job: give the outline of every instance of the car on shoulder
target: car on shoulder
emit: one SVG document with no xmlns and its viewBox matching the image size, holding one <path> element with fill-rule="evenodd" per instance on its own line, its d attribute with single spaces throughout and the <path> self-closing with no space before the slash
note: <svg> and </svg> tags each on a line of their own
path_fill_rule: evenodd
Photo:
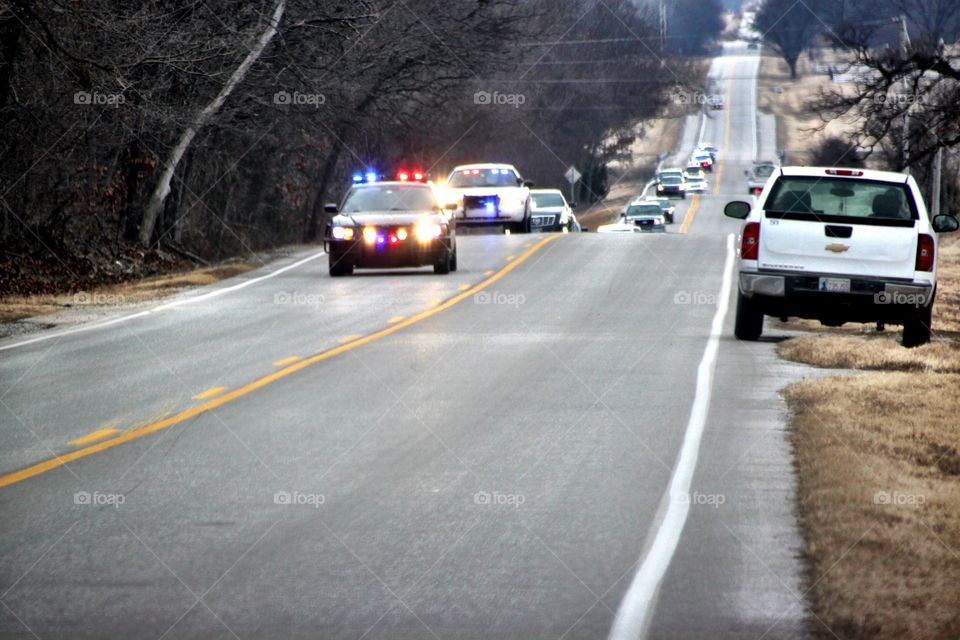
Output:
<svg viewBox="0 0 960 640">
<path fill-rule="evenodd" d="M 647 196 L 643 202 L 650 202 L 658 204 L 661 208 L 666 223 L 670 224 L 674 223 L 676 208 L 672 201 L 668 198 L 657 197 L 651 196 Z"/>
<path fill-rule="evenodd" d="M 749 195 L 759 196 L 762 192 L 769 178 L 774 174 L 778 167 L 777 163 L 770 161 L 755 161 L 750 169 L 746 170 L 745 174 L 747 178 L 747 187 Z"/>
<path fill-rule="evenodd" d="M 566 200 L 562 192 L 557 189 L 530 189 L 530 231 L 535 232 L 558 232 L 571 231 L 573 216 L 572 207 Z"/>
<path fill-rule="evenodd" d="M 644 232 L 666 232 L 664 213 L 659 204 L 650 202 L 638 201 L 634 201 L 626 206 L 620 217 L 619 221 L 625 224 L 631 224 L 639 228 Z"/>
<path fill-rule="evenodd" d="M 502 226 L 511 232 L 530 232 L 530 189 L 534 183 L 524 180 L 512 164 L 482 163 L 456 166 L 450 174 L 446 182 L 446 204 L 456 204 L 454 217 L 461 226 Z"/>
<path fill-rule="evenodd" d="M 346 194 L 341 204 L 327 204 L 324 209 L 333 216 L 325 231 L 324 249 L 328 255 L 330 276 L 337 277 L 352 274 L 356 268 L 398 268 L 432 266 L 435 273 L 446 274 L 457 269 L 456 223 L 442 207 L 436 192 L 431 185 L 418 182 L 389 181 L 354 184 Z"/>
<path fill-rule="evenodd" d="M 745 221 L 740 234 L 738 257 L 738 292 L 734 334 L 741 340 L 756 340 L 762 335 L 765 315 L 780 318 L 796 317 L 817 320 L 829 327 L 851 322 L 903 325 L 903 346 L 914 347 L 930 341 L 933 306 L 937 291 L 937 233 L 956 231 L 960 225 L 954 215 L 936 215 L 931 221 L 916 181 L 910 175 L 872 170 L 811 167 L 778 167 L 754 203 L 739 201 L 726 204 L 725 215 Z"/>
<path fill-rule="evenodd" d="M 685 200 L 686 194 L 686 183 L 683 177 L 682 171 L 677 173 L 671 172 L 661 172 L 658 179 L 656 187 L 656 195 L 659 197 L 678 197 Z"/>
</svg>

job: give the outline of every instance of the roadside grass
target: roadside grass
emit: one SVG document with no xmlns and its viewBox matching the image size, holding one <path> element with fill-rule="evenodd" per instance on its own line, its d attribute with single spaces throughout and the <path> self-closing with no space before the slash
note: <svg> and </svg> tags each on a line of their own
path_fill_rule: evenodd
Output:
<svg viewBox="0 0 960 640">
<path fill-rule="evenodd" d="M 6 323 L 55 313 L 70 308 L 99 309 L 137 304 L 167 297 L 189 287 L 208 285 L 254 269 L 257 265 L 250 263 L 230 263 L 221 265 L 201 268 L 179 273 L 168 274 L 112 285 L 93 287 L 89 290 L 69 293 L 22 296 L 10 296 L 0 299 L 0 323 Z"/>
<path fill-rule="evenodd" d="M 781 357 L 821 367 L 866 370 L 854 376 L 833 376 L 803 381 L 783 390 L 790 412 L 799 486 L 799 516 L 810 566 L 809 597 L 814 614 L 824 623 L 814 625 L 820 637 L 863 638 L 960 638 L 960 370 L 960 238 L 949 238 L 941 244 L 938 299 L 935 306 L 933 343 L 911 350 L 900 346 L 900 331 L 878 332 L 864 325 L 825 330 L 810 322 L 791 322 L 781 326 L 809 333 L 778 344 Z"/>
</svg>

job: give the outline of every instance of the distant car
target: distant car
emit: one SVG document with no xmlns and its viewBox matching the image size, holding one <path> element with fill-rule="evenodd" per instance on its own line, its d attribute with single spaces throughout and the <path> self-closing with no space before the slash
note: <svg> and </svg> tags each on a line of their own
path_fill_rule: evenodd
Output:
<svg viewBox="0 0 960 640">
<path fill-rule="evenodd" d="M 683 169 L 678 167 L 671 167 L 662 169 L 658 172 L 656 176 L 658 180 L 663 177 L 667 176 L 674 175 L 678 176 L 682 178 L 683 174 Z"/>
<path fill-rule="evenodd" d="M 456 208 L 454 216 L 459 224 L 466 226 L 485 226 L 502 225 L 506 229 L 516 232 L 528 232 L 530 228 L 530 188 L 533 183 L 523 180 L 516 168 L 508 164 L 485 163 L 457 166 L 451 173 L 446 182 L 447 203 L 456 203 Z"/>
<path fill-rule="evenodd" d="M 388 268 L 433 266 L 435 273 L 446 274 L 457 269 L 456 224 L 444 211 L 433 187 L 425 183 L 392 181 L 356 184 L 349 190 L 341 205 L 329 204 L 325 207 L 327 212 L 335 214 L 325 232 L 324 247 L 329 259 L 329 274 L 335 277 L 349 275 L 357 268 Z"/>
<path fill-rule="evenodd" d="M 747 187 L 749 195 L 759 196 L 762 192 L 770 176 L 774 174 L 778 166 L 777 164 L 771 161 L 758 161 L 753 164 L 751 168 L 745 171 L 747 179 Z"/>
<path fill-rule="evenodd" d="M 708 105 L 711 110 L 723 110 L 725 107 L 725 102 L 723 97 L 718 95 L 712 95 L 708 97 L 707 102 Z"/>
<path fill-rule="evenodd" d="M 597 229 L 597 233 L 646 233 L 643 229 L 633 224 L 626 223 L 619 220 L 618 222 L 599 226 Z"/>
<path fill-rule="evenodd" d="M 676 209 L 670 198 L 661 198 L 650 196 L 648 196 L 645 201 L 655 203 L 659 205 L 664 216 L 666 223 L 670 224 L 674 223 Z"/>
<path fill-rule="evenodd" d="M 705 151 L 697 150 L 691 155 L 688 165 L 699 165 L 704 170 L 709 172 L 713 171 L 714 160 L 711 154 Z"/>
<path fill-rule="evenodd" d="M 692 179 L 705 179 L 705 174 L 703 170 L 699 164 L 694 164 L 686 168 L 683 173 L 684 179 L 688 181 Z"/>
<path fill-rule="evenodd" d="M 749 42 L 747 46 L 748 51 L 749 50 L 755 50 L 759 49 L 759 47 L 758 43 L 754 42 Z"/>
<path fill-rule="evenodd" d="M 708 184 L 705 178 L 701 177 L 692 177 L 687 182 L 686 191 L 692 193 L 702 193 L 709 190 Z"/>
<path fill-rule="evenodd" d="M 960 225 L 954 216 L 939 215 L 930 220 L 915 178 L 904 174 L 869 170 L 810 167 L 779 167 L 756 202 L 730 202 L 723 211 L 728 217 L 744 220 L 739 242 L 738 298 L 734 333 L 740 340 L 756 340 L 762 335 L 765 315 L 781 318 L 796 317 L 817 320 L 828 326 L 840 326 L 847 322 L 903 324 L 903 346 L 914 347 L 930 341 L 933 305 L 937 290 L 937 233 L 956 231 Z"/>
<path fill-rule="evenodd" d="M 659 204 L 642 202 L 629 204 L 621 214 L 621 222 L 628 224 L 632 224 L 645 232 L 666 232 L 664 215 Z"/>
<path fill-rule="evenodd" d="M 711 144 L 707 143 L 701 143 L 697 148 L 698 151 L 706 152 L 710 155 L 713 162 L 716 163 L 719 155 L 719 149 L 715 146 Z"/>
<path fill-rule="evenodd" d="M 571 207 L 567 202 L 561 191 L 557 189 L 531 189 L 530 194 L 531 199 L 530 210 L 530 230 L 534 232 L 541 231 L 553 232 L 570 231 L 573 217 Z"/>
<path fill-rule="evenodd" d="M 656 189 L 656 195 L 660 197 L 678 197 L 685 200 L 686 194 L 686 185 L 681 172 L 679 175 L 674 173 L 665 174 L 661 174 Z"/>
</svg>

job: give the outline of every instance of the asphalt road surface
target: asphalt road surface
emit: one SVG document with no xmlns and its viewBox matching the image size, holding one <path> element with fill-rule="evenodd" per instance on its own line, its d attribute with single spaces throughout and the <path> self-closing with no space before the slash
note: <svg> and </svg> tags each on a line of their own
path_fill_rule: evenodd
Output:
<svg viewBox="0 0 960 640">
<path fill-rule="evenodd" d="M 778 388 L 800 374 L 774 357 L 772 341 L 747 345 L 732 339 L 732 245 L 738 224 L 721 216 L 722 204 L 745 191 L 743 171 L 756 154 L 755 78 L 758 58 L 732 44 L 711 70 L 728 95 L 728 110 L 707 118 L 703 137 L 723 150 L 709 193 L 686 201 L 668 235 L 465 236 L 460 239 L 460 271 L 447 277 L 424 270 L 329 279 L 324 255 L 305 253 L 111 324 L 0 345 L 0 638 L 391 638 L 802 638 L 806 623 L 799 539 L 792 512 L 794 486 Z"/>
</svg>

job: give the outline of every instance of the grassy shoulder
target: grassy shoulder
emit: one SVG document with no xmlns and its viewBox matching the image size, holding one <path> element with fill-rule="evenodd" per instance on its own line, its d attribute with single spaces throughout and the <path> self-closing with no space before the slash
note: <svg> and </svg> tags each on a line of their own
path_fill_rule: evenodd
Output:
<svg viewBox="0 0 960 640">
<path fill-rule="evenodd" d="M 791 322 L 788 327 L 809 333 L 780 343 L 780 356 L 820 367 L 857 369 L 864 373 L 806 380 L 783 391 L 790 410 L 799 486 L 799 514 L 810 565 L 809 596 L 822 636 L 847 638 L 960 637 L 960 469 L 960 259 L 960 240 L 953 238 L 942 246 L 938 296 L 934 318 L 935 338 L 931 344 L 908 350 L 899 345 L 899 331 L 880 332 L 863 325 L 834 330 L 814 329 L 813 323 Z"/>
</svg>

